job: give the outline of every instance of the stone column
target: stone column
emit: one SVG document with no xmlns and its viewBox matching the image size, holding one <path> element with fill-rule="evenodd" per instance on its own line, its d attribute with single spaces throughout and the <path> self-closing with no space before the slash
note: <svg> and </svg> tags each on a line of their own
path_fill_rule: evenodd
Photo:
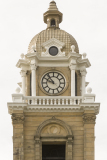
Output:
<svg viewBox="0 0 107 160">
<path fill-rule="evenodd" d="M 82 97 L 85 93 L 85 77 L 87 72 L 85 71 L 87 70 L 81 70 L 80 73 L 81 71 L 82 81 L 82 85 L 81 83 L 82 89 Z"/>
<path fill-rule="evenodd" d="M 32 75 L 31 80 L 31 84 L 32 96 L 36 96 L 36 70 L 37 66 L 35 64 L 31 64 Z"/>
<path fill-rule="evenodd" d="M 11 119 L 12 117 L 13 129 L 13 160 L 24 160 L 24 124 L 23 126 L 24 120 L 24 115 L 22 114 L 12 114 L 12 115 Z"/>
<path fill-rule="evenodd" d="M 22 70 L 21 71 L 20 73 L 22 77 L 22 92 L 25 97 L 26 91 L 26 71 Z"/>
<path fill-rule="evenodd" d="M 70 65 L 70 67 L 69 67 L 71 70 L 71 96 L 75 96 L 75 71 L 76 65 Z"/>
<path fill-rule="evenodd" d="M 42 153 L 41 142 L 39 137 L 34 137 L 35 141 L 35 160 L 42 160 Z"/>
<path fill-rule="evenodd" d="M 84 160 L 94 160 L 94 144 L 95 138 L 94 134 L 94 130 L 96 115 L 94 113 L 90 113 L 89 115 L 89 113 L 85 113 L 83 116 L 84 128 Z"/>
<path fill-rule="evenodd" d="M 66 150 L 67 148 L 66 153 L 66 160 L 72 160 L 72 148 L 73 140 L 73 136 L 69 137 L 68 138 L 68 139 L 66 143 Z"/>
</svg>

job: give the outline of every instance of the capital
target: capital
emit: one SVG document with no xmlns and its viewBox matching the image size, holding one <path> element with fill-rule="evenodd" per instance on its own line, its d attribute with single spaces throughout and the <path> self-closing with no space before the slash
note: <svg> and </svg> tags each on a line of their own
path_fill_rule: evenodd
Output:
<svg viewBox="0 0 107 160">
<path fill-rule="evenodd" d="M 22 77 L 25 77 L 27 72 L 28 71 L 22 70 L 21 69 L 20 73 Z"/>
<path fill-rule="evenodd" d="M 96 119 L 96 115 L 94 114 L 84 114 L 83 117 L 83 122 L 86 123 L 90 124 L 93 123 L 94 124 Z"/>
<path fill-rule="evenodd" d="M 35 136 L 34 138 L 35 142 L 35 144 L 40 144 L 40 138 Z"/>
<path fill-rule="evenodd" d="M 84 70 L 80 70 L 80 72 L 82 76 L 86 76 L 87 72 L 85 68 Z"/>
<path fill-rule="evenodd" d="M 31 70 L 36 70 L 37 66 L 34 64 L 29 65 L 31 66 Z"/>
<path fill-rule="evenodd" d="M 76 70 L 76 65 L 74 64 L 70 64 L 69 66 L 70 70 Z"/>
<path fill-rule="evenodd" d="M 68 142 L 69 146 L 71 144 L 72 145 L 74 138 L 74 136 L 70 135 L 72 136 L 68 136 L 67 144 Z"/>
<path fill-rule="evenodd" d="M 17 124 L 22 123 L 23 125 L 24 121 L 24 118 L 25 120 L 24 115 L 20 115 L 12 114 L 11 118 L 12 120 L 12 121 L 13 124 Z"/>
</svg>

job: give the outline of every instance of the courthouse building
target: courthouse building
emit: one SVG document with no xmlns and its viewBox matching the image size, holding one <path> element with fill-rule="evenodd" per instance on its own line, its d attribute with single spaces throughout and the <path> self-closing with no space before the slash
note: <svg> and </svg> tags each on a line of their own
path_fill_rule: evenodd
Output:
<svg viewBox="0 0 107 160">
<path fill-rule="evenodd" d="M 22 82 L 18 83 L 20 87 L 16 89 L 16 93 L 12 95 L 12 102 L 8 102 L 8 111 L 12 118 L 13 130 L 13 160 L 94 160 L 94 153 L 95 133 L 94 135 L 96 115 L 100 112 L 99 111 L 100 104 L 95 102 L 95 94 L 92 94 L 92 89 L 87 87 L 88 83 L 85 79 L 87 73 L 86 68 L 90 67 L 91 65 L 85 53 L 81 54 L 79 52 L 78 44 L 72 35 L 61 29 L 60 28 L 60 24 L 62 21 L 63 14 L 59 11 L 56 5 L 55 1 L 50 2 L 48 10 L 43 14 L 44 19 L 44 23 L 47 23 L 47 28 L 34 36 L 30 42 L 28 47 L 28 51 L 25 55 L 21 53 L 21 59 L 19 59 L 16 65 L 20 70 Z M 21 87 L 22 92 L 19 91 Z"/>
</svg>

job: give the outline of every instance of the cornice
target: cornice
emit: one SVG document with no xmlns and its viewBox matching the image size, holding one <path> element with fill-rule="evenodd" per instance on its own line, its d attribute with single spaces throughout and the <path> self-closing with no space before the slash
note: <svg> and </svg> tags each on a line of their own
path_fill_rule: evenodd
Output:
<svg viewBox="0 0 107 160">
<path fill-rule="evenodd" d="M 32 52 L 34 53 L 27 53 L 25 56 L 28 58 L 32 58 L 37 56 L 39 54 L 36 52 Z"/>
<path fill-rule="evenodd" d="M 29 66 L 30 63 L 29 60 L 23 59 L 19 59 L 16 65 L 17 68 L 21 68 L 23 66 Z"/>
<path fill-rule="evenodd" d="M 74 60 L 76 65 L 76 70 L 80 70 L 81 69 L 90 67 L 91 65 L 88 59 L 82 59 L 81 57 L 82 55 L 78 53 L 74 53 L 70 52 L 67 56 L 63 56 L 47 57 L 49 56 L 44 57 L 40 56 L 37 52 L 32 52 L 34 53 L 29 53 L 24 56 L 28 59 L 19 59 L 19 60 L 16 65 L 19 69 L 20 68 L 24 67 L 24 69 L 30 70 L 30 63 L 31 63 L 30 61 L 34 62 L 32 61 L 34 61 L 37 66 L 45 67 L 43 66 L 51 67 L 49 66 L 54 67 L 69 67 L 71 63 L 72 64 Z"/>
<path fill-rule="evenodd" d="M 8 105 L 8 110 L 9 114 L 12 114 L 14 110 L 16 111 L 23 110 L 23 112 L 83 112 L 87 110 L 90 111 L 94 111 L 96 115 L 97 114 L 99 113 L 100 106 L 100 103 L 82 103 L 78 105 L 62 105 L 64 106 L 53 105 L 49 106 L 51 105 L 30 105 L 26 103 L 10 103 L 6 104 Z"/>
<path fill-rule="evenodd" d="M 61 56 L 57 57 L 59 56 L 51 57 L 43 57 L 39 55 L 40 54 L 33 52 L 35 53 L 30 53 L 26 54 L 26 57 L 30 60 L 34 59 L 36 63 L 37 66 L 45 67 L 43 66 L 51 67 L 49 66 L 54 67 L 58 66 L 61 67 L 69 67 L 69 66 L 71 62 L 71 60 L 74 60 L 72 59 L 77 60 L 79 58 L 81 58 L 81 55 L 77 53 L 73 53 L 71 52 L 66 56 Z"/>
<path fill-rule="evenodd" d="M 85 66 L 87 68 L 91 66 L 91 65 L 88 59 L 79 59 L 77 60 L 78 66 L 79 67 Z"/>
</svg>

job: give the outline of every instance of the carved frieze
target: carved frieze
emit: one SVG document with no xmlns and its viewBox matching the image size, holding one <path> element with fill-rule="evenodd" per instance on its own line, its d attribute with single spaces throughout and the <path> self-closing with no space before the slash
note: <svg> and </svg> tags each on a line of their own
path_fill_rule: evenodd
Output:
<svg viewBox="0 0 107 160">
<path fill-rule="evenodd" d="M 58 135 L 66 135 L 67 134 L 64 128 L 61 126 L 57 124 L 53 123 L 54 124 L 50 124 L 43 128 L 42 132 L 40 133 L 43 135 L 55 135 L 53 136 Z"/>
<path fill-rule="evenodd" d="M 83 122 L 86 123 L 95 123 L 96 117 L 96 115 L 94 114 L 84 114 L 83 117 Z"/>
<path fill-rule="evenodd" d="M 12 120 L 13 125 L 14 124 L 23 123 L 25 118 L 23 115 L 18 115 L 12 114 L 11 118 Z"/>
</svg>

